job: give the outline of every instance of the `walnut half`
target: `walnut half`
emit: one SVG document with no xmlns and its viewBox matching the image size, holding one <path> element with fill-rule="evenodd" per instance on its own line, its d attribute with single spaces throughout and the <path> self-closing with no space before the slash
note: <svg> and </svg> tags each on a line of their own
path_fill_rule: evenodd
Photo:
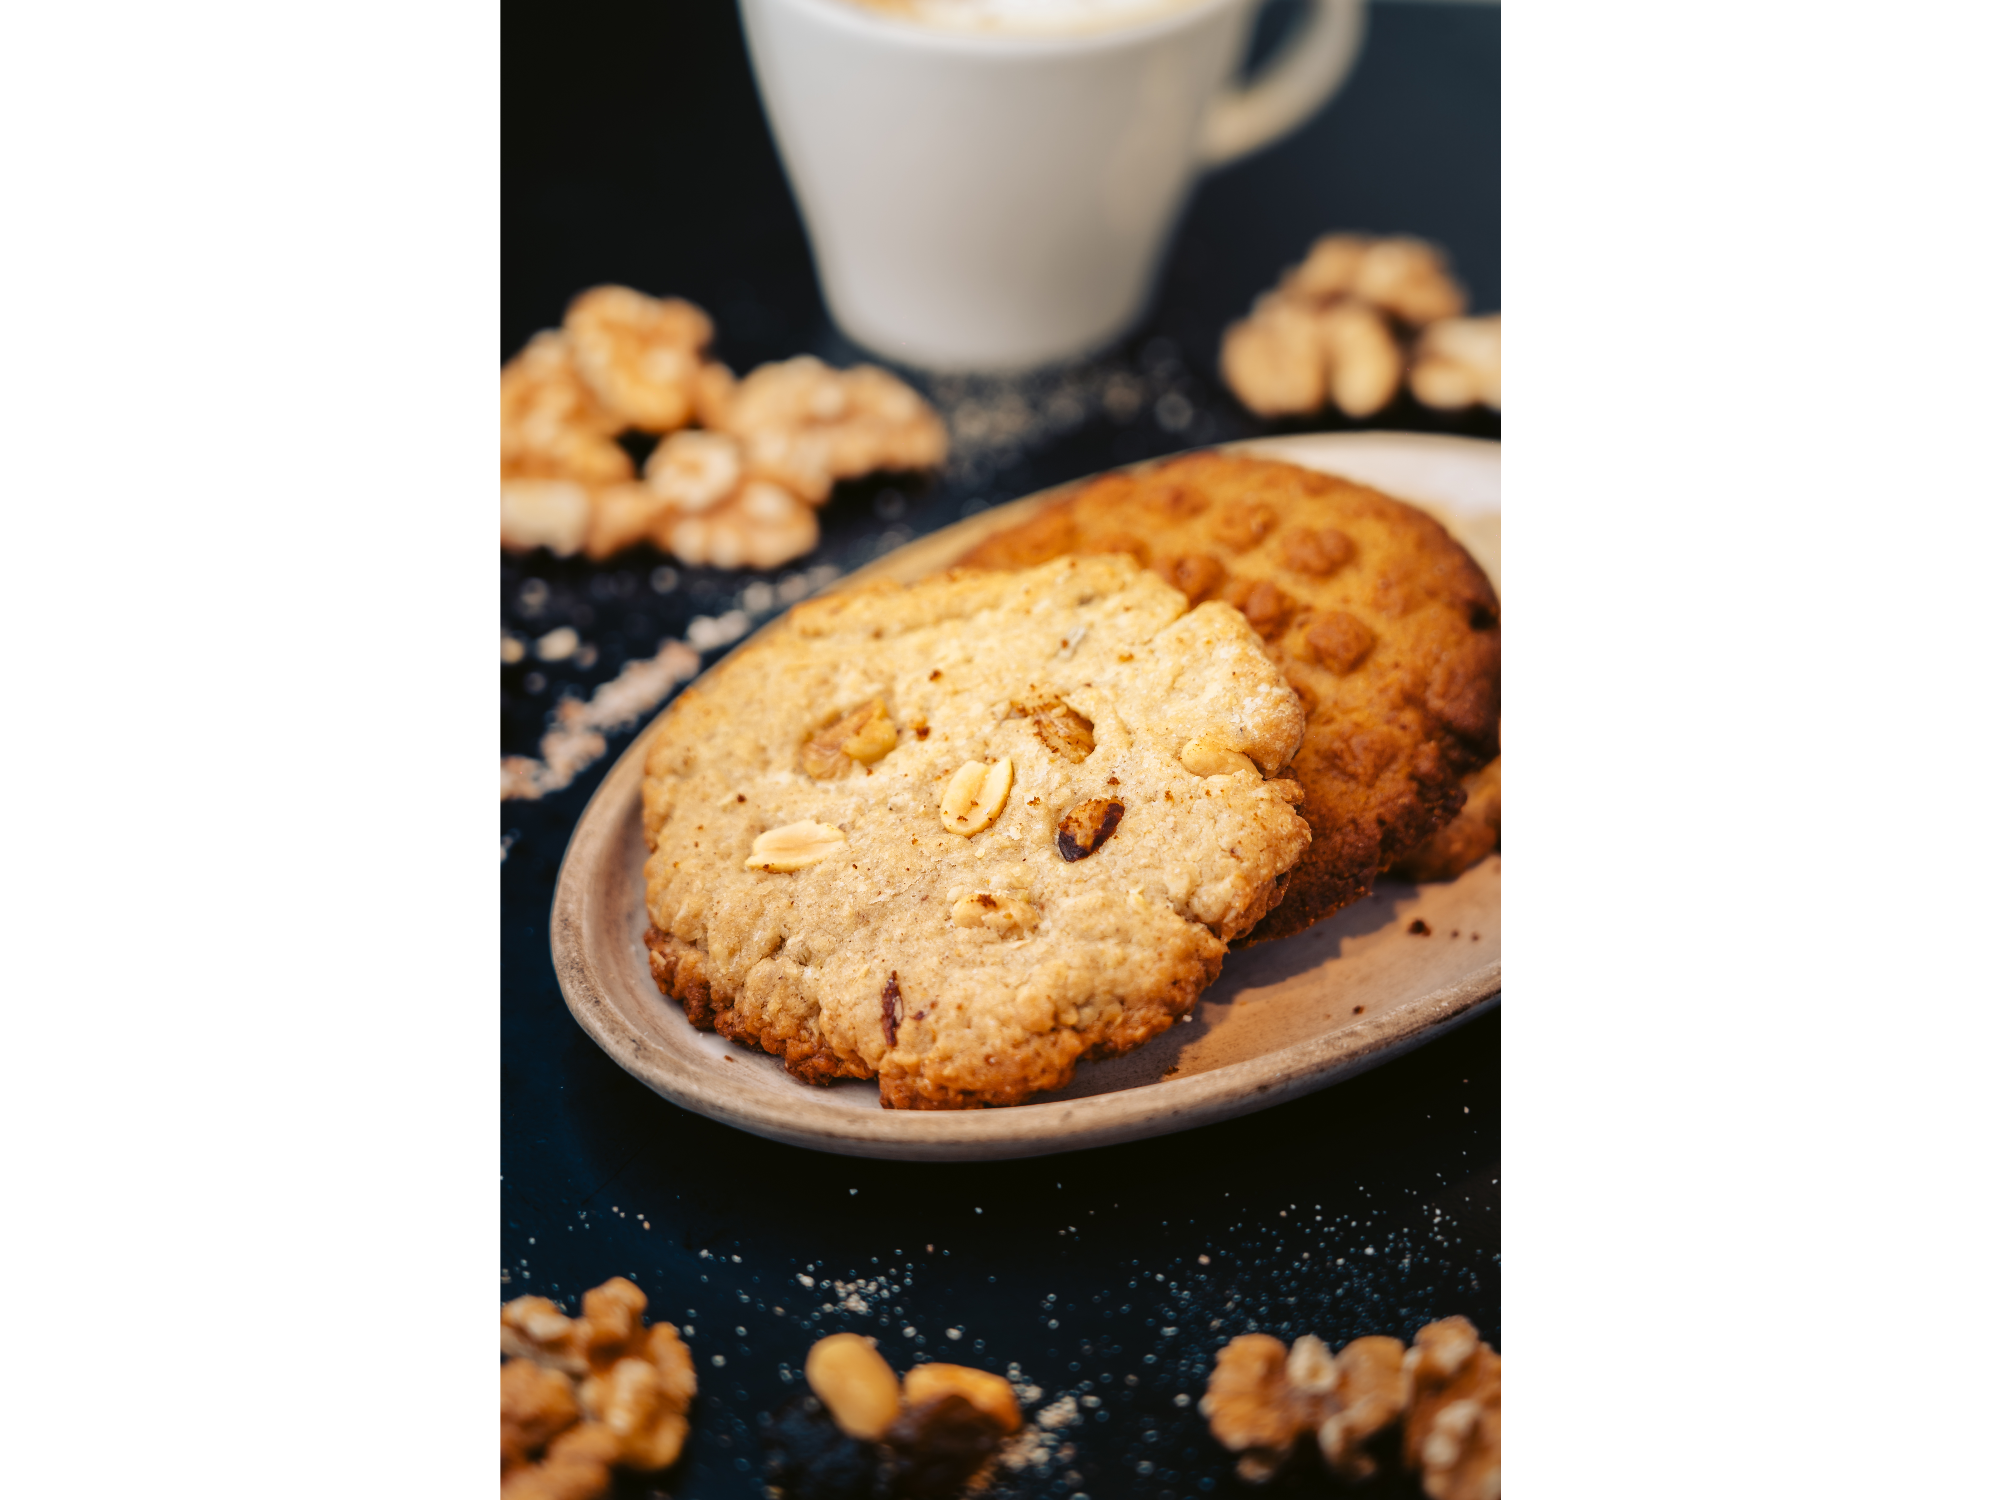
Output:
<svg viewBox="0 0 2000 1500">
<path fill-rule="evenodd" d="M 1271 1478 L 1290 1456 L 1299 1438 L 1310 1431 L 1331 1472 L 1352 1482 L 1374 1475 L 1382 1458 L 1395 1450 L 1389 1436 L 1405 1407 L 1404 1348 L 1398 1339 L 1374 1336 L 1355 1339 L 1334 1355 L 1317 1336 L 1302 1336 L 1289 1349 L 1269 1335 L 1256 1334 L 1237 1337 L 1219 1353 L 1201 1408 L 1217 1440 L 1239 1456 L 1239 1474 L 1255 1483 Z"/>
<path fill-rule="evenodd" d="M 1422 1475 L 1425 1491 L 1432 1500 L 1498 1500 L 1500 1493 L 1501 1357 L 1478 1337 L 1477 1329 L 1464 1317 L 1450 1317 L 1420 1328 L 1403 1364 L 1409 1394 L 1404 1436 L 1405 1465 Z"/>
</svg>

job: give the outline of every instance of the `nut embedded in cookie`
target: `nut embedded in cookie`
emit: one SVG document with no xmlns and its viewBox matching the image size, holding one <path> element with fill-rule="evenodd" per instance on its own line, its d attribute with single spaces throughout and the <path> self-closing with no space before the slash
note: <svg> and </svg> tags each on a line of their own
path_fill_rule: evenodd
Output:
<svg viewBox="0 0 2000 1500">
<path fill-rule="evenodd" d="M 809 776 L 826 781 L 842 775 L 857 765 L 872 765 L 896 747 L 897 731 L 880 699 L 872 699 L 813 734 L 801 750 L 801 764 Z"/>
<path fill-rule="evenodd" d="M 773 873 L 791 873 L 818 863 L 839 851 L 846 841 L 841 829 L 809 820 L 804 820 L 759 834 L 753 842 L 752 853 L 744 862 L 745 868 Z"/>
<path fill-rule="evenodd" d="M 1057 827 L 1057 847 L 1063 862 L 1074 863 L 1095 853 L 1115 834 L 1124 814 L 1124 804 L 1114 799 L 1099 797 L 1081 802 L 1064 814 Z"/>
<path fill-rule="evenodd" d="M 1244 771 L 1261 775 L 1253 760 L 1209 735 L 1190 740 L 1182 749 L 1179 757 L 1183 766 L 1196 776 L 1207 777 L 1229 775 Z"/>
<path fill-rule="evenodd" d="M 993 764 L 977 761 L 967 762 L 954 773 L 940 797 L 940 816 L 946 831 L 969 837 L 991 826 L 1005 805 L 1013 780 L 1013 766 L 1010 759 L 1003 757 Z"/>
</svg>

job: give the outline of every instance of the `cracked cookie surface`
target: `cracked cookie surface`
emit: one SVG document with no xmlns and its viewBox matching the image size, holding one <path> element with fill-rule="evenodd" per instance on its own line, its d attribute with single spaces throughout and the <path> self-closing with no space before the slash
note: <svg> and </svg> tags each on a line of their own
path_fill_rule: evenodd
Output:
<svg viewBox="0 0 2000 1500">
<path fill-rule="evenodd" d="M 1215 604 L 1196 606 L 1124 557 L 1064 558 L 1021 573 L 963 572 L 912 585 L 860 588 L 804 603 L 681 695 L 648 742 L 644 795 L 648 942 L 655 981 L 699 1024 L 777 1055 L 804 1081 L 877 1077 L 885 1107 L 956 1108 L 1010 1104 L 1069 1082 L 1080 1059 L 1121 1054 L 1171 1025 L 1217 975 L 1228 943 L 1269 911 L 1310 839 L 1287 768 L 1305 727 L 1299 700 L 1239 613 Z M 1236 752 L 1217 774 L 1195 774 L 1181 755 L 1195 741 Z"/>
<path fill-rule="evenodd" d="M 1314 842 L 1291 876 L 1284 899 L 1250 936 L 1252 941 L 1289 935 L 1369 893 L 1378 874 L 1419 849 L 1457 814 L 1468 796 L 1460 780 L 1494 759 L 1499 749 L 1500 638 L 1498 597 L 1479 565 L 1432 517 L 1372 489 L 1286 463 L 1208 451 L 1095 480 L 1021 524 L 989 538 L 959 560 L 965 566 L 1020 569 L 1063 555 L 1123 554 L 1150 568 L 1193 600 L 1222 599 L 1239 608 L 1300 696 L 1309 720 L 1294 766 Z"/>
</svg>

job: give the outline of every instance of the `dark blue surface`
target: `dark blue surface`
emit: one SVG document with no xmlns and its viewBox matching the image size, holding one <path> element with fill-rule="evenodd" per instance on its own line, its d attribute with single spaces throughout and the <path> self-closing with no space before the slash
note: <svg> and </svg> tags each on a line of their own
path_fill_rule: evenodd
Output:
<svg viewBox="0 0 2000 1500">
<path fill-rule="evenodd" d="M 1057 1435 L 1073 1452 L 1006 1477 L 999 1494 L 1196 1495 L 1241 1489 L 1194 1408 L 1215 1347 L 1254 1326 L 1283 1336 L 1410 1332 L 1428 1318 L 1461 1311 L 1499 1342 L 1499 1014 L 1310 1099 L 1201 1131 L 1074 1156 L 988 1165 L 912 1166 L 826 1156 L 761 1141 L 676 1109 L 625 1075 L 572 1023 L 548 959 L 547 913 L 565 840 L 609 759 L 541 803 L 503 802 L 503 1297 L 534 1291 L 566 1300 L 613 1273 L 631 1275 L 691 1337 L 703 1387 L 687 1458 L 654 1489 L 697 1498 L 761 1494 L 756 1418 L 786 1397 L 810 1341 L 840 1327 L 875 1333 L 900 1369 L 917 1353 L 1021 1371 L 1054 1400 L 1097 1398 Z M 1298 136 L 1203 183 L 1185 217 L 1148 323 L 1116 349 L 1071 370 L 1013 386 L 918 381 L 943 409 L 995 413 L 997 426 L 938 479 L 843 486 L 824 514 L 821 550 L 765 582 L 818 565 L 843 570 L 981 507 L 1116 464 L 1251 433 L 1351 423 L 1260 423 L 1235 406 L 1212 369 L 1221 330 L 1325 229 L 1417 232 L 1446 245 L 1479 310 L 1499 307 L 1499 7 L 1397 4 L 1375 8 L 1366 52 L 1344 93 Z M 716 316 L 719 354 L 738 368 L 808 350 L 841 362 L 857 357 L 825 320 L 802 233 L 751 87 L 733 7 L 713 0 L 641 7 L 517 3 L 503 10 L 503 355 L 558 317 L 574 291 L 607 279 L 692 298 Z M 529 638 L 568 623 L 595 649 L 594 660 L 502 668 L 502 749 L 531 754 L 559 695 L 587 691 L 702 616 L 756 606 L 750 576 L 658 567 L 666 560 L 638 552 L 608 562 L 503 559 L 502 627 Z M 1404 402 L 1368 425 L 1498 436 L 1497 416 L 1441 417 Z M 1004 438 L 1008 412 L 1041 412 L 1024 437 Z M 890 1277 L 852 1295 L 817 1284 Z"/>
</svg>

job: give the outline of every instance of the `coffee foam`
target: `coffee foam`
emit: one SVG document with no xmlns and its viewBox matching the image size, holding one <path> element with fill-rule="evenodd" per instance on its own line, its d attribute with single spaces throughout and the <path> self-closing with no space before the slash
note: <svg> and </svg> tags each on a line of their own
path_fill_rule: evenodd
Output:
<svg viewBox="0 0 2000 1500">
<path fill-rule="evenodd" d="M 1108 31 L 1141 24 L 1194 8 L 1205 0 L 852 0 L 863 7 L 932 29 L 989 34 L 1036 35 L 1074 35 Z"/>
</svg>

